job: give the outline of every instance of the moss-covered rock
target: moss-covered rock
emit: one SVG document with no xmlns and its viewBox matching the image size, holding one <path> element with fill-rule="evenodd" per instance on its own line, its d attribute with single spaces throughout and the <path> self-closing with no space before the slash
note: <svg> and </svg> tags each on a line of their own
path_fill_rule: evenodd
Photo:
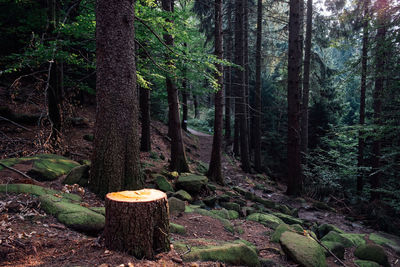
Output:
<svg viewBox="0 0 400 267">
<path fill-rule="evenodd" d="M 105 218 L 103 215 L 88 208 L 81 206 L 80 203 L 74 203 L 70 200 L 65 198 L 59 197 L 52 195 L 43 195 L 39 197 L 41 204 L 41 208 L 47 213 L 53 215 L 62 223 L 75 230 L 84 232 L 89 233 L 96 233 L 100 231 L 104 228 L 105 222 Z"/>
<path fill-rule="evenodd" d="M 90 167 L 87 165 L 83 165 L 75 167 L 67 174 L 67 175 L 65 179 L 63 180 L 63 184 L 74 185 L 72 184 L 77 184 L 81 186 L 87 186 L 88 182 L 89 175 L 89 171 Z"/>
<path fill-rule="evenodd" d="M 349 247 L 356 246 L 356 247 L 362 244 L 365 244 L 366 242 L 364 238 L 366 234 L 348 234 L 346 233 L 342 234 L 335 231 L 330 231 L 329 233 L 324 236 L 321 240 L 322 241 L 328 241 L 342 243 L 345 248 Z"/>
<path fill-rule="evenodd" d="M 362 260 L 366 260 L 375 262 L 386 267 L 390 267 L 389 261 L 387 256 L 384 250 L 381 246 L 373 244 L 367 244 L 359 246 L 356 250 L 355 249 L 354 255 L 358 258 Z"/>
<path fill-rule="evenodd" d="M 182 256 L 184 261 L 214 261 L 223 262 L 227 264 L 234 265 L 239 265 L 252 267 L 261 266 L 256 253 L 253 249 L 243 243 L 227 243 L 219 245 L 215 246 L 197 247 L 192 247 L 190 252 Z"/>
<path fill-rule="evenodd" d="M 222 202 L 229 202 L 231 200 L 231 196 L 230 196 L 227 194 L 222 194 L 217 196 L 217 200 L 221 203 Z"/>
<path fill-rule="evenodd" d="M 290 231 L 295 232 L 301 234 L 303 233 L 303 228 L 299 225 L 297 224 L 290 226 L 288 224 L 282 223 L 284 224 L 281 224 L 276 228 L 274 232 L 271 236 L 271 242 L 273 242 L 278 243 L 282 234 L 287 231 Z"/>
<path fill-rule="evenodd" d="M 186 233 L 186 230 L 184 226 L 177 224 L 173 223 L 170 223 L 170 231 L 171 233 L 184 234 Z"/>
<path fill-rule="evenodd" d="M 275 203 L 275 207 L 274 208 L 284 214 L 291 216 L 293 215 L 293 209 L 290 209 L 287 205 Z M 298 223 L 297 221 L 296 223 Z"/>
<path fill-rule="evenodd" d="M 104 217 L 105 215 L 105 207 L 89 207 L 89 209 L 93 211 L 103 215 Z"/>
<path fill-rule="evenodd" d="M 209 164 L 201 161 L 198 161 L 196 167 L 195 171 L 200 174 L 203 175 L 205 175 L 207 172 L 209 168 Z"/>
<path fill-rule="evenodd" d="M 216 203 L 218 198 L 216 197 L 218 196 L 208 196 L 210 197 L 203 198 L 203 200 L 204 204 L 211 208 L 213 208 L 214 207 Z"/>
<path fill-rule="evenodd" d="M 183 212 L 185 211 L 185 202 L 179 199 L 174 197 L 170 197 L 169 199 L 168 197 L 169 211 L 171 214 Z"/>
<path fill-rule="evenodd" d="M 306 267 L 323 267 L 327 266 L 326 261 L 325 253 L 321 247 L 316 241 L 309 237 L 302 235 L 297 234 L 289 231 L 285 231 L 281 236 L 280 241 L 282 248 L 287 255 L 294 261 L 299 264 Z"/>
<path fill-rule="evenodd" d="M 5 165 L 10 167 L 17 164 L 25 162 L 32 162 L 32 168 L 27 173 L 39 180 L 54 180 L 60 176 L 68 173 L 72 169 L 80 165 L 80 164 L 74 161 L 64 157 L 58 155 L 50 154 L 40 154 L 33 156 L 29 157 L 17 158 L 4 159 L 0 161 Z M 0 171 L 5 167 L 0 166 Z"/>
<path fill-rule="evenodd" d="M 323 224 L 319 226 L 317 230 L 318 236 L 320 239 L 330 232 L 330 231 L 334 231 L 338 233 L 345 233 L 345 232 L 336 226 L 332 224 Z"/>
<path fill-rule="evenodd" d="M 158 189 L 159 189 L 164 192 L 174 192 L 173 186 L 171 184 L 167 179 L 165 176 L 158 174 L 153 176 Z"/>
<path fill-rule="evenodd" d="M 80 201 L 81 197 L 75 194 L 65 193 L 51 189 L 35 185 L 29 184 L 0 184 L 0 192 L 9 193 L 20 193 L 31 194 L 37 196 L 48 195 L 46 194 L 54 195 L 58 195 L 63 197 L 64 198 L 69 199 L 75 201 Z"/>
<path fill-rule="evenodd" d="M 303 220 L 296 218 L 293 217 L 289 215 L 281 213 L 271 213 L 274 215 L 279 218 L 286 223 L 290 225 L 295 224 L 303 225 Z"/>
<path fill-rule="evenodd" d="M 80 166 L 80 164 L 74 161 L 64 157 L 56 155 L 48 154 L 41 154 L 31 158 L 33 161 L 32 169 L 28 173 L 32 176 L 39 180 L 50 181 L 57 179 L 60 176 L 66 174 L 70 171 L 75 167 Z"/>
<path fill-rule="evenodd" d="M 205 216 L 206 216 L 219 220 L 223 225 L 225 229 L 229 232 L 234 233 L 235 231 L 234 227 L 233 226 L 229 220 L 221 216 L 215 212 L 214 212 L 199 208 L 194 208 L 192 212 Z M 229 217 L 229 214 L 228 215 Z"/>
<path fill-rule="evenodd" d="M 231 220 L 238 219 L 239 217 L 239 213 L 237 211 L 233 210 L 228 210 L 229 215 L 229 219 Z"/>
<path fill-rule="evenodd" d="M 284 223 L 281 219 L 271 214 L 258 213 L 254 213 L 248 216 L 247 215 L 247 220 L 254 221 L 258 222 L 270 228 L 275 229 L 281 224 Z"/>
<path fill-rule="evenodd" d="M 236 203 L 230 202 L 224 202 L 220 203 L 220 205 L 228 210 L 233 210 L 239 212 L 240 212 L 240 205 Z"/>
<path fill-rule="evenodd" d="M 385 246 L 390 248 L 394 250 L 399 256 L 400 254 L 400 240 L 398 237 L 390 235 L 391 234 L 384 233 L 380 232 L 382 233 L 372 233 L 369 235 L 369 239 L 375 243 L 379 245 Z"/>
<path fill-rule="evenodd" d="M 184 201 L 190 201 L 188 202 L 192 201 L 193 198 L 192 197 L 189 193 L 184 190 L 179 190 L 173 194 L 173 196 L 180 199 Z"/>
<path fill-rule="evenodd" d="M 176 183 L 176 187 L 179 189 L 182 189 L 190 193 L 197 194 L 198 194 L 203 187 L 205 187 L 208 181 L 207 177 L 193 174 L 188 174 L 184 175 L 180 175 Z"/>
<path fill-rule="evenodd" d="M 354 260 L 354 262 L 357 266 L 362 267 L 378 267 L 381 266 L 377 263 L 372 261 L 360 260 Z"/>
<path fill-rule="evenodd" d="M 322 244 L 327 248 L 335 255 L 340 259 L 344 259 L 345 248 L 342 244 L 338 242 L 326 241 L 322 241 Z M 331 255 L 326 249 L 325 252 L 326 256 L 331 256 Z"/>
</svg>

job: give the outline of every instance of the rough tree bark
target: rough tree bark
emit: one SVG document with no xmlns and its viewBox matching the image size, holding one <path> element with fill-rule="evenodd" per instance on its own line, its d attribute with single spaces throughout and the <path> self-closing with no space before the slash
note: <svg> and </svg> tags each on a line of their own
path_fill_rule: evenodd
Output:
<svg viewBox="0 0 400 267">
<path fill-rule="evenodd" d="M 368 30 L 369 22 L 369 0 L 365 0 L 364 5 L 363 37 L 362 58 L 360 97 L 359 123 L 361 128 L 365 125 L 365 108 L 366 88 L 366 84 L 368 56 L 368 52 L 369 34 Z M 358 167 L 359 169 L 357 177 L 357 192 L 361 193 L 363 189 L 363 179 L 364 173 L 361 169 L 364 165 L 364 153 L 365 141 L 363 137 L 363 131 L 360 129 L 358 133 Z"/>
<path fill-rule="evenodd" d="M 168 97 L 169 113 L 169 136 L 171 139 L 171 157 L 170 168 L 172 171 L 185 172 L 189 172 L 189 167 L 187 163 L 184 145 L 183 143 L 182 134 L 179 111 L 179 107 L 178 90 L 174 82 L 172 77 L 167 73 L 166 80 L 166 85 Z M 174 4 L 173 0 L 162 0 L 162 6 L 165 11 L 170 12 L 174 12 Z M 174 42 L 173 36 L 167 33 L 163 35 L 165 43 L 169 46 L 173 46 Z M 168 60 L 167 64 L 172 65 L 172 63 L 167 55 Z"/>
<path fill-rule="evenodd" d="M 166 194 L 158 190 L 152 189 L 144 189 L 136 191 L 125 191 L 107 194 L 105 200 L 106 218 L 104 232 L 105 244 L 107 248 L 114 250 L 122 251 L 132 255 L 139 259 L 145 258 L 149 259 L 153 259 L 156 254 L 170 250 L 169 231 L 169 216 L 168 203 Z"/>
<path fill-rule="evenodd" d="M 302 160 L 303 164 L 306 164 L 306 156 L 308 152 L 308 117 L 309 95 L 310 68 L 310 64 L 312 41 L 312 26 L 313 4 L 313 0 L 307 0 L 307 7 L 306 30 L 305 47 L 304 64 L 303 79 L 302 102 L 301 125 L 301 146 Z"/>
<path fill-rule="evenodd" d="M 255 93 L 255 103 L 254 124 L 254 162 L 256 171 L 261 172 L 261 51 L 262 43 L 261 45 L 262 39 L 262 0 L 258 0 L 257 5 L 257 29 L 256 52 L 256 70 Z"/>
<path fill-rule="evenodd" d="M 375 126 L 378 127 L 382 124 L 381 116 L 382 108 L 382 99 L 384 86 L 385 74 L 385 55 L 386 21 L 386 15 L 388 4 L 387 0 L 379 0 L 377 6 L 379 7 L 377 21 L 377 26 L 378 28 L 376 36 L 376 53 L 375 86 L 373 94 L 373 118 Z M 372 174 L 370 177 L 371 189 L 376 189 L 380 187 L 381 181 L 381 174 L 379 170 L 381 166 L 381 140 L 377 130 L 375 130 L 375 135 L 372 148 Z M 380 194 L 372 190 L 371 195 L 371 200 L 375 200 L 380 198 Z"/>
<path fill-rule="evenodd" d="M 198 96 L 194 94 L 193 95 L 194 110 L 195 114 L 195 119 L 199 119 L 200 117 L 198 103 Z"/>
<path fill-rule="evenodd" d="M 223 136 L 222 132 L 223 126 L 223 79 L 222 75 L 223 71 L 223 68 L 221 64 L 216 64 L 216 69 L 219 71 L 215 75 L 219 89 L 215 94 L 215 109 L 214 128 L 214 132 L 212 150 L 209 168 L 207 175 L 211 180 L 216 182 L 219 184 L 224 185 L 224 179 L 222 173 L 222 164 L 221 160 L 222 140 Z M 215 0 L 214 5 L 215 22 L 214 34 L 215 52 L 215 56 L 219 59 L 223 60 L 222 37 L 222 0 Z"/>
<path fill-rule="evenodd" d="M 288 100 L 288 129 L 287 152 L 287 168 L 288 166 L 287 191 L 287 195 L 299 195 L 302 190 L 301 160 L 300 151 L 300 74 L 302 57 L 301 52 L 302 43 L 301 42 L 300 21 L 301 23 L 300 16 L 301 10 L 300 6 L 301 2 L 300 0 L 290 0 L 289 31 L 288 71 L 288 92 L 287 96 Z"/>
<path fill-rule="evenodd" d="M 90 189 L 94 192 L 103 197 L 109 192 L 118 191 L 122 189 L 137 189 L 142 187 L 143 181 L 140 171 L 139 146 L 139 137 L 137 132 L 138 110 L 136 83 L 134 21 L 134 0 L 97 0 L 96 18 L 96 45 L 97 77 L 96 81 L 97 101 L 95 136 L 90 181 Z"/>
<path fill-rule="evenodd" d="M 141 137 L 140 150 L 143 151 L 147 152 L 151 150 L 150 128 L 151 119 L 150 118 L 150 90 L 142 87 L 140 87 L 140 100 L 141 122 Z"/>
<path fill-rule="evenodd" d="M 234 76 L 236 97 L 235 102 L 235 112 L 238 116 L 235 116 L 235 124 L 239 121 L 240 139 L 240 152 L 242 167 L 243 171 L 248 172 L 250 171 L 249 151 L 248 147 L 247 130 L 246 113 L 246 109 L 244 77 L 244 71 L 237 68 L 235 68 Z M 243 38 L 243 13 L 244 9 L 243 6 L 243 2 L 248 0 L 235 0 L 235 59 L 234 64 L 244 67 L 243 46 L 244 45 Z"/>
</svg>

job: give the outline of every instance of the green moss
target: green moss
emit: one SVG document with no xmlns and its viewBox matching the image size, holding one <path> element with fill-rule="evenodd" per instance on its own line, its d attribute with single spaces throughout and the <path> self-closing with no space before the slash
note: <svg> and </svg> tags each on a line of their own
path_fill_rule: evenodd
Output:
<svg viewBox="0 0 400 267">
<path fill-rule="evenodd" d="M 220 203 L 220 205 L 228 210 L 234 210 L 238 212 L 240 211 L 240 205 L 236 203 L 230 202 L 224 202 Z"/>
<path fill-rule="evenodd" d="M 104 216 L 105 216 L 105 207 L 89 207 L 89 209 Z"/>
<path fill-rule="evenodd" d="M 223 262 L 227 264 L 235 265 L 254 266 L 261 266 L 257 256 L 256 252 L 252 249 L 244 244 L 227 244 L 220 246 L 212 246 L 205 248 L 198 248 L 194 247 L 191 252 L 183 256 L 184 261 L 216 261 Z"/>
<path fill-rule="evenodd" d="M 200 208 L 200 206 L 198 205 L 186 205 L 185 207 L 185 211 L 183 212 L 187 213 L 191 213 L 195 212 L 195 210 Z"/>
<path fill-rule="evenodd" d="M 207 185 L 208 179 L 206 176 L 201 176 L 192 174 L 189 174 L 185 175 L 180 175 L 176 183 L 176 187 L 180 189 L 182 189 L 190 193 L 192 192 L 195 193 L 199 193 L 199 192 L 202 188 L 203 187 Z"/>
<path fill-rule="evenodd" d="M 68 213 L 61 213 L 57 215 L 57 219 L 62 223 L 69 227 L 76 230 L 88 233 L 95 233 L 99 232 L 104 229 L 105 223 L 105 217 L 98 213 L 87 209 L 83 211 Z"/>
<path fill-rule="evenodd" d="M 400 239 L 397 243 L 396 240 L 397 238 L 393 236 L 393 237 L 387 234 L 384 234 L 372 233 L 369 235 L 369 239 L 375 243 L 379 245 L 384 245 L 392 248 L 396 251 L 400 251 Z M 384 235 L 386 236 L 383 236 Z"/>
<path fill-rule="evenodd" d="M 40 196 L 49 194 L 54 195 L 56 194 L 64 197 L 65 198 L 75 201 L 80 201 L 81 197 L 75 194 L 64 193 L 52 189 L 46 188 L 40 186 L 29 184 L 1 184 L 0 187 L 0 192 L 9 193 L 20 193 L 31 194 L 36 196 Z"/>
<path fill-rule="evenodd" d="M 162 175 L 158 174 L 158 175 L 154 175 L 153 177 L 155 176 L 155 182 L 158 188 L 159 189 L 164 192 L 169 192 L 167 191 L 174 192 L 174 190 L 171 184 L 167 179 L 167 178 Z"/>
<path fill-rule="evenodd" d="M 173 223 L 170 223 L 170 231 L 171 233 L 184 234 L 186 233 L 186 230 L 184 226 L 177 224 Z"/>
<path fill-rule="evenodd" d="M 22 158 L 7 158 L 9 159 L 4 159 L 0 160 L 1 163 L 9 167 L 13 167 L 12 166 L 22 162 L 25 160 Z M 4 169 L 6 167 L 4 167 L 0 165 L 0 171 Z"/>
<path fill-rule="evenodd" d="M 372 261 L 360 260 L 354 260 L 354 262 L 357 266 L 362 267 L 378 267 L 381 266 L 377 263 Z"/>
<path fill-rule="evenodd" d="M 80 166 L 80 164 L 76 162 L 58 155 L 46 154 L 37 155 L 34 159 L 32 168 L 28 173 L 35 175 L 38 179 L 43 180 L 54 180 L 58 177 L 62 175 L 66 174 L 75 167 Z"/>
<path fill-rule="evenodd" d="M 66 177 L 63 182 L 63 184 L 70 184 L 68 185 L 78 184 L 81 186 L 87 186 L 88 182 L 89 175 L 89 171 L 90 167 L 87 165 L 81 165 L 76 167 L 75 167 L 72 169 L 71 170 Z"/>
<path fill-rule="evenodd" d="M 281 224 L 284 223 L 281 219 L 271 214 L 255 213 L 254 213 L 250 215 L 245 219 L 252 221 L 255 221 L 260 223 L 270 228 L 275 229 Z"/>
<path fill-rule="evenodd" d="M 335 231 L 331 231 L 320 240 L 322 241 L 327 241 L 338 242 L 342 244 L 343 244 L 343 246 L 347 248 L 347 247 L 358 246 L 365 243 L 366 242 L 364 238 L 366 234 L 341 234 Z"/>
<path fill-rule="evenodd" d="M 296 225 L 290 226 L 284 223 L 282 223 L 276 228 L 274 232 L 271 236 L 271 241 L 277 243 L 278 243 L 282 234 L 287 231 L 297 232 L 297 233 L 301 234 L 303 233 L 303 229 L 300 225 Z"/>
<path fill-rule="evenodd" d="M 281 236 L 280 241 L 282 248 L 287 255 L 294 261 L 299 264 L 303 266 L 310 267 L 323 267 L 327 266 L 326 261 L 325 253 L 321 247 L 316 241 L 309 237 L 302 235 L 297 234 L 289 231 L 285 231 Z"/>
<path fill-rule="evenodd" d="M 281 213 L 271 213 L 274 215 L 279 218 L 286 223 L 290 225 L 293 224 L 297 224 L 301 225 L 303 224 L 303 220 L 296 218 L 293 217 L 289 215 Z"/>
<path fill-rule="evenodd" d="M 237 211 L 233 210 L 228 210 L 229 215 L 229 219 L 231 220 L 238 219 L 239 217 L 239 213 Z"/>
<path fill-rule="evenodd" d="M 390 267 L 389 261 L 387 256 L 384 250 L 381 246 L 373 244 L 367 244 L 359 246 L 356 250 L 355 249 L 354 255 L 358 258 L 362 260 L 366 260 L 375 262 L 386 267 Z"/>
</svg>

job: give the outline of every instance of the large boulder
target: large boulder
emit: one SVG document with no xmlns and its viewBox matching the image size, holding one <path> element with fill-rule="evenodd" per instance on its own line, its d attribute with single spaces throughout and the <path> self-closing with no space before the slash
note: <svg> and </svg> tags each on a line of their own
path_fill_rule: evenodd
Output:
<svg viewBox="0 0 400 267">
<path fill-rule="evenodd" d="M 201 189 L 205 187 L 207 185 L 208 179 L 206 176 L 197 175 L 193 174 L 182 174 L 178 179 L 176 183 L 176 187 L 179 189 L 182 189 L 190 193 L 197 194 L 199 193 Z"/>
<path fill-rule="evenodd" d="M 190 201 L 188 202 L 192 201 L 193 198 L 192 197 L 189 193 L 184 190 L 179 190 L 173 194 L 173 196 L 180 199 L 186 201 Z"/>
<path fill-rule="evenodd" d="M 74 167 L 68 174 L 65 179 L 64 178 L 63 184 L 74 185 L 72 184 L 77 184 L 81 186 L 87 186 L 88 182 L 90 166 L 86 165 L 82 165 L 80 166 Z"/>
<path fill-rule="evenodd" d="M 228 210 L 233 210 L 239 212 L 241 208 L 239 204 L 232 202 L 224 202 L 220 203 L 220 204 L 222 208 L 223 207 L 227 209 Z"/>
<path fill-rule="evenodd" d="M 34 161 L 33 162 L 32 169 L 28 171 L 28 174 L 34 177 L 39 180 L 44 181 L 52 181 L 56 179 L 60 176 L 66 174 L 74 168 L 81 165 L 74 161 L 64 157 L 58 155 L 48 154 L 41 154 L 30 158 Z"/>
<path fill-rule="evenodd" d="M 286 231 L 281 236 L 280 241 L 282 248 L 287 255 L 295 262 L 302 266 L 309 267 L 323 267 L 327 266 L 325 254 L 321 246 L 314 240 L 308 236 L 300 235 L 294 232 Z"/>
<path fill-rule="evenodd" d="M 330 231 L 329 233 L 324 236 L 321 240 L 322 241 L 327 241 L 336 242 L 340 243 L 346 248 L 354 246 L 358 246 L 366 243 L 365 238 L 364 240 L 365 234 L 352 234 L 346 233 L 342 234 L 335 231 Z"/>
<path fill-rule="evenodd" d="M 375 262 L 386 267 L 390 267 L 390 262 L 389 264 L 388 258 L 384 250 L 381 246 L 373 244 L 366 244 L 360 246 L 355 250 L 354 255 L 358 258 L 362 260 L 366 260 Z"/>
<path fill-rule="evenodd" d="M 260 223 L 270 228 L 275 229 L 281 224 L 284 223 L 281 219 L 271 214 L 258 213 L 254 213 L 250 215 L 245 219 L 252 221 L 255 221 Z"/>
</svg>

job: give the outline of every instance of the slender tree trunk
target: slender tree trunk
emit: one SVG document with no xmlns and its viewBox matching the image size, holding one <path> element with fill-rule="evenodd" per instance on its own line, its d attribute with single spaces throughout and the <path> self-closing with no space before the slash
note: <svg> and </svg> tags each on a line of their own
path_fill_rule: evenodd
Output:
<svg viewBox="0 0 400 267">
<path fill-rule="evenodd" d="M 168 97 L 169 113 L 169 132 L 171 140 L 171 159 L 170 168 L 172 171 L 185 172 L 189 172 L 189 167 L 187 163 L 185 151 L 183 143 L 181 126 L 180 121 L 179 107 L 178 90 L 174 82 L 172 77 L 167 74 L 166 81 L 166 85 Z M 173 0 L 162 0 L 162 6 L 165 11 L 170 12 L 174 12 L 174 4 Z M 173 36 L 169 34 L 164 34 L 164 40 L 167 45 L 173 46 L 174 42 Z M 171 67 L 173 64 L 168 56 L 168 63 Z"/>
<path fill-rule="evenodd" d="M 137 132 L 138 114 L 138 106 L 136 85 L 134 11 L 134 1 L 130 0 L 98 0 L 96 12 L 96 46 L 97 78 L 96 82 L 97 98 L 97 104 L 94 148 L 90 179 L 90 187 L 92 191 L 103 197 L 109 192 L 119 191 L 123 189 L 137 189 L 142 187 L 143 181 L 140 171 L 139 144 L 139 137 Z"/>
<path fill-rule="evenodd" d="M 215 93 L 215 108 L 214 131 L 213 142 L 212 149 L 211 158 L 207 175 L 211 180 L 216 182 L 219 184 L 224 185 L 224 179 L 222 173 L 221 159 L 222 141 L 223 136 L 222 132 L 223 126 L 223 79 L 222 75 L 223 71 L 223 68 L 221 64 L 216 64 L 216 67 L 219 73 L 215 73 L 215 77 L 219 86 L 219 91 Z M 219 59 L 223 60 L 222 37 L 222 0 L 215 0 L 214 7 L 215 5 L 215 42 L 215 56 Z"/>
<path fill-rule="evenodd" d="M 302 190 L 301 160 L 300 153 L 300 79 L 301 61 L 302 57 L 301 52 L 302 43 L 301 42 L 300 26 L 301 0 L 290 0 L 289 31 L 288 71 L 288 132 L 287 155 L 288 176 L 287 183 L 287 194 L 292 195 L 299 195 Z"/>
<path fill-rule="evenodd" d="M 250 171 L 249 152 L 248 145 L 247 132 L 246 111 L 246 107 L 244 77 L 244 71 L 237 68 L 235 70 L 235 88 L 237 105 L 236 108 L 237 118 L 240 123 L 240 151 L 242 167 L 243 171 L 248 172 Z M 248 0 L 235 0 L 235 7 L 236 11 L 235 20 L 235 64 L 244 67 L 243 48 L 244 43 L 243 40 L 243 10 L 243 2 Z"/>
<path fill-rule="evenodd" d="M 232 87 L 234 98 L 234 133 L 233 152 L 235 157 L 241 156 L 240 155 L 240 116 L 239 114 L 241 97 L 240 97 L 239 89 L 243 85 L 243 81 L 244 77 L 243 71 L 234 68 L 232 78 Z M 235 54 L 233 59 L 236 64 L 243 66 L 243 17 L 243 6 L 241 0 L 235 0 L 235 24 L 234 35 L 235 40 L 234 47 Z"/>
<path fill-rule="evenodd" d="M 255 93 L 255 104 L 254 125 L 254 162 L 256 171 L 261 172 L 261 59 L 262 37 L 262 0 L 258 0 L 257 7 L 257 29 L 256 52 L 256 70 Z"/>
<path fill-rule="evenodd" d="M 141 137 L 140 150 L 143 151 L 147 152 L 151 150 L 150 128 L 151 119 L 150 118 L 150 90 L 142 87 L 140 87 L 140 100 L 141 122 Z"/>
<path fill-rule="evenodd" d="M 198 103 L 198 97 L 197 95 L 193 95 L 194 109 L 195 114 L 195 118 L 198 119 L 200 118 Z"/>
<path fill-rule="evenodd" d="M 225 77 L 225 139 L 227 144 L 230 144 L 231 138 L 231 104 L 232 72 L 232 67 L 228 66 L 224 69 L 226 69 L 224 79 Z M 232 5 L 228 5 L 227 18 L 228 29 L 225 40 L 226 40 L 226 57 L 227 61 L 232 62 L 232 52 L 233 48 L 232 39 L 233 39 L 232 32 Z"/>
<path fill-rule="evenodd" d="M 365 110 L 366 86 L 367 68 L 368 52 L 369 34 L 368 30 L 369 22 L 368 15 L 369 17 L 369 0 L 365 0 L 364 5 L 364 11 L 363 34 L 362 61 L 361 77 L 360 100 L 359 122 L 361 129 L 365 123 Z M 358 167 L 359 169 L 357 179 L 357 191 L 360 195 L 363 189 L 363 179 L 364 173 L 361 169 L 364 165 L 364 153 L 365 141 L 363 137 L 363 132 L 360 128 L 358 135 L 359 135 L 358 142 Z"/>
<path fill-rule="evenodd" d="M 249 158 L 251 154 L 251 137 L 250 130 L 251 132 L 250 122 L 251 122 L 249 94 L 250 93 L 249 88 L 249 44 L 248 40 L 249 30 L 249 13 L 248 0 L 243 0 L 243 6 L 244 12 L 243 20 L 244 24 L 243 29 L 244 50 L 243 48 L 244 58 L 244 70 L 245 68 L 244 75 L 244 91 L 245 111 L 245 120 L 247 125 L 247 129 L 245 138 L 247 138 Z"/>
<path fill-rule="evenodd" d="M 378 28 L 376 38 L 376 55 L 375 86 L 373 96 L 373 109 L 374 113 L 373 117 L 375 126 L 378 127 L 382 124 L 381 116 L 382 108 L 382 102 L 383 90 L 385 75 L 385 51 L 386 23 L 386 15 L 388 4 L 387 0 L 380 0 L 379 2 L 378 19 Z M 379 188 L 381 183 L 381 175 L 380 171 L 381 163 L 380 156 L 381 158 L 381 142 L 378 130 L 375 130 L 376 135 L 374 138 L 372 150 L 372 169 L 373 173 L 370 178 L 371 188 L 372 190 Z M 379 193 L 375 192 L 371 192 L 371 200 L 379 199 L 380 197 Z"/>
<path fill-rule="evenodd" d="M 187 131 L 188 110 L 188 102 L 187 104 L 188 98 L 188 94 L 187 89 L 188 91 L 187 85 L 187 81 L 185 78 L 182 83 L 183 88 L 182 95 L 182 130 Z"/>
<path fill-rule="evenodd" d="M 308 116 L 309 94 L 310 68 L 310 64 L 312 41 L 312 22 L 313 8 L 313 4 L 312 0 L 307 0 L 307 8 L 306 31 L 305 47 L 304 64 L 303 80 L 302 101 L 301 126 L 301 145 L 302 161 L 305 165 L 307 161 L 306 156 L 308 152 Z"/>
</svg>

